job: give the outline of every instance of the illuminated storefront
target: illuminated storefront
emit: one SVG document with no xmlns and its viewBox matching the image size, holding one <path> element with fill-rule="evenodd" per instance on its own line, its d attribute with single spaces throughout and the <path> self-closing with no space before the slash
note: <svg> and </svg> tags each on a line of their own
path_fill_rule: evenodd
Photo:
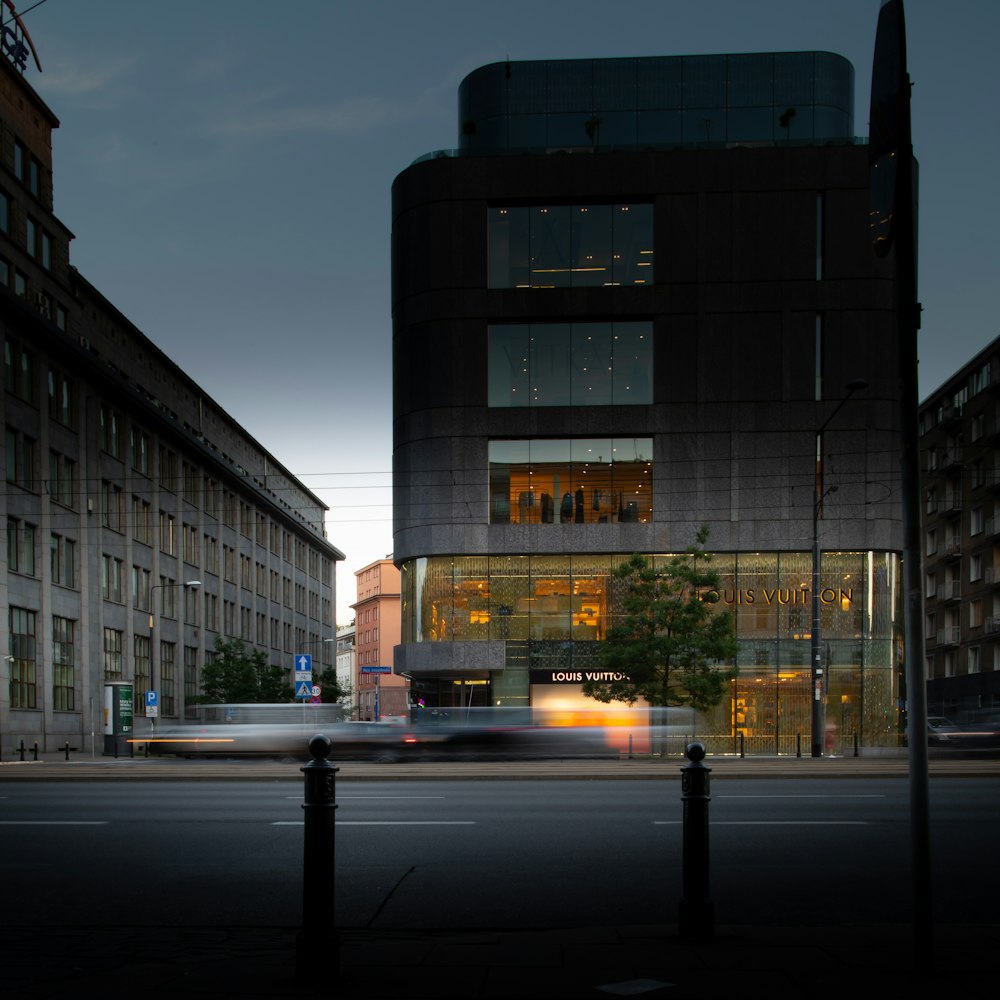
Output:
<svg viewBox="0 0 1000 1000">
<path fill-rule="evenodd" d="M 494 643 L 500 647 L 504 668 L 478 676 L 454 677 L 435 687 L 437 703 L 511 706 L 549 704 L 552 686 L 560 688 L 560 704 L 586 708 L 599 707 L 581 693 L 582 682 L 599 674 L 599 645 L 615 614 L 614 566 L 627 557 L 608 555 L 420 558 L 402 566 L 403 642 L 435 644 Z M 739 646 L 731 697 L 709 715 L 708 730 L 717 737 L 742 735 L 759 749 L 788 753 L 810 725 L 811 556 L 807 553 L 716 553 L 711 562 L 722 578 L 719 590 L 701 595 L 722 613 L 732 613 Z M 842 552 L 824 554 L 820 596 L 827 720 L 841 742 L 857 737 L 865 746 L 896 741 L 900 624 L 897 615 L 898 561 L 892 553 Z"/>
</svg>

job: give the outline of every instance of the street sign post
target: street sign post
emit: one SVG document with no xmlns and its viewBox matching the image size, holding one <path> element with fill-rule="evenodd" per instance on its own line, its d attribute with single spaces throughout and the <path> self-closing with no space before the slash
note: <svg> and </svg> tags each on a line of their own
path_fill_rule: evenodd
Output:
<svg viewBox="0 0 1000 1000">
<path fill-rule="evenodd" d="M 295 697 L 304 701 L 312 698 L 312 675 L 311 666 L 312 658 L 310 654 L 299 653 L 295 655 L 293 664 L 294 670 Z"/>
<path fill-rule="evenodd" d="M 391 674 L 392 668 L 385 666 L 362 666 L 359 671 L 364 674 L 375 675 L 374 708 L 374 721 L 378 721 L 380 717 L 380 676 L 384 674 Z"/>
</svg>

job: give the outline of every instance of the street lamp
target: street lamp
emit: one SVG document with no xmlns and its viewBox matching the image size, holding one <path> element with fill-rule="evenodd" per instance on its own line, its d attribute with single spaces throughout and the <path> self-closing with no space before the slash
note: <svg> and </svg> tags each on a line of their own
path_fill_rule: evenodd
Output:
<svg viewBox="0 0 1000 1000">
<path fill-rule="evenodd" d="M 811 757 L 823 757 L 825 729 L 824 690 L 824 672 L 821 660 L 821 625 L 820 614 L 821 560 L 818 525 L 823 500 L 828 493 L 835 491 L 836 486 L 824 491 L 823 482 L 823 432 L 847 401 L 855 392 L 869 387 L 865 379 L 854 379 L 846 385 L 846 394 L 816 431 L 815 440 L 815 476 L 812 518 L 813 526 L 812 561 L 812 615 L 811 638 L 812 686 Z"/>
<path fill-rule="evenodd" d="M 157 690 L 157 668 L 159 664 L 159 659 L 154 635 L 155 617 L 155 609 L 154 593 L 156 589 L 196 588 L 201 586 L 201 580 L 192 580 L 179 583 L 162 583 L 154 585 L 150 588 L 149 636 L 150 652 L 150 676 L 149 689 L 154 695 Z M 155 716 L 150 716 L 151 728 L 155 729 Z"/>
</svg>

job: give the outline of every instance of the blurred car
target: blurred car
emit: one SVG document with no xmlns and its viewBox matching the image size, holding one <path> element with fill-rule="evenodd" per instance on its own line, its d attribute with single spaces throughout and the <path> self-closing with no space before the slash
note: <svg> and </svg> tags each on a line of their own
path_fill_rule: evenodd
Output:
<svg viewBox="0 0 1000 1000">
<path fill-rule="evenodd" d="M 929 716 L 927 721 L 928 745 L 949 745 L 954 735 L 960 731 L 960 727 L 944 716 Z"/>
</svg>

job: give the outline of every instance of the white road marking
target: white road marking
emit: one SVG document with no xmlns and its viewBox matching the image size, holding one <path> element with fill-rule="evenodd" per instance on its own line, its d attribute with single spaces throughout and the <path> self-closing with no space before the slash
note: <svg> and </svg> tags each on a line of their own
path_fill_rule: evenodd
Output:
<svg viewBox="0 0 1000 1000">
<path fill-rule="evenodd" d="M 0 821 L 0 826 L 88 826 L 107 825 L 109 821 L 70 821 L 48 820 L 15 820 L 11 821 Z"/>
<path fill-rule="evenodd" d="M 789 820 L 747 821 L 714 821 L 710 823 L 710 827 L 723 826 L 745 826 L 749 825 L 762 826 L 794 825 L 799 826 L 853 826 L 872 825 L 867 821 L 845 821 L 827 820 L 811 821 Z M 675 821 L 653 821 L 653 825 L 682 825 L 682 820 Z"/>
<path fill-rule="evenodd" d="M 405 820 L 398 821 L 336 821 L 335 826 L 463 826 L 476 825 L 476 821 L 445 821 L 431 820 L 427 821 Z M 305 821 L 278 821 L 271 824 L 277 826 L 303 826 Z"/>
</svg>

